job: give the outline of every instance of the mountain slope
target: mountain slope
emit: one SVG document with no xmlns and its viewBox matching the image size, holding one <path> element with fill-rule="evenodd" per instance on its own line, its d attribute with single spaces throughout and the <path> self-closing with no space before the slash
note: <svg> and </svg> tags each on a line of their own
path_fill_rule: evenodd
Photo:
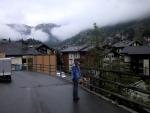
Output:
<svg viewBox="0 0 150 113">
<path fill-rule="evenodd" d="M 40 30 L 48 34 L 49 36 L 50 41 L 49 39 L 49 41 L 53 42 L 51 43 L 55 43 L 59 42 L 59 39 L 52 34 L 51 30 L 56 27 L 60 27 L 58 25 L 49 23 L 50 24 L 40 24 L 36 26 L 35 25 L 35 30 Z"/>
<path fill-rule="evenodd" d="M 150 38 L 150 17 L 148 18 L 147 18 L 140 20 L 133 21 L 119 24 L 110 26 L 102 27 L 103 28 L 98 28 L 98 32 L 97 34 L 99 39 L 105 41 L 110 39 L 112 42 L 112 43 L 118 40 L 118 41 L 123 39 L 134 40 L 139 40 L 143 41 L 144 40 L 143 37 L 145 36 L 149 36 Z M 75 36 L 65 40 L 58 45 L 62 46 L 69 45 L 80 45 L 90 43 L 92 39 L 93 40 L 95 36 L 95 32 L 94 29 L 90 29 L 83 31 L 78 34 Z"/>
<path fill-rule="evenodd" d="M 20 33 L 26 35 L 30 35 L 32 27 L 27 25 L 21 24 L 7 24 L 8 26 Z"/>
</svg>

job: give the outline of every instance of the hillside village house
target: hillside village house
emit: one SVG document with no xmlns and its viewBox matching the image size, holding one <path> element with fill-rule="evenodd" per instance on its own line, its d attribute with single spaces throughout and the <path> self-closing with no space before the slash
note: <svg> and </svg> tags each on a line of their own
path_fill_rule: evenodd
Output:
<svg viewBox="0 0 150 113">
<path fill-rule="evenodd" d="M 72 46 L 65 49 L 61 51 L 62 53 L 63 64 L 65 69 L 64 70 L 70 71 L 71 69 L 72 64 L 74 63 L 74 59 L 79 59 L 81 63 L 81 66 L 89 66 L 87 65 L 93 66 L 97 65 L 99 61 L 100 66 L 102 63 L 104 67 L 109 65 L 109 64 L 121 62 L 122 64 L 122 59 L 127 59 L 126 55 L 122 54 L 123 49 L 127 47 L 138 47 L 142 45 L 139 41 L 133 41 L 125 40 L 120 42 L 113 44 L 115 45 L 109 46 L 111 45 L 103 45 L 103 44 L 99 46 L 92 45 L 76 46 Z"/>
<path fill-rule="evenodd" d="M 103 59 L 106 65 L 108 63 L 113 63 L 113 62 L 118 60 L 120 56 L 120 54 L 114 50 L 112 49 L 109 49 L 105 50 L 105 52 L 104 59 Z"/>
<path fill-rule="evenodd" d="M 61 51 L 62 53 L 62 57 L 64 69 L 66 71 L 70 71 L 71 69 L 72 64 L 73 66 L 74 60 L 75 59 L 80 59 L 78 60 L 82 63 L 79 65 L 84 66 L 86 66 L 91 65 L 89 66 L 94 66 L 100 61 L 96 61 L 99 59 L 100 55 L 102 59 L 101 60 L 106 63 L 107 62 L 113 62 L 113 61 L 118 59 L 119 55 L 119 54 L 114 51 L 110 49 L 107 49 L 102 47 L 98 47 L 94 45 L 87 45 L 83 46 L 72 46 L 65 49 Z"/>
<path fill-rule="evenodd" d="M 55 50 L 51 48 L 50 48 L 44 44 L 34 45 L 28 45 L 28 43 L 23 41 L 1 41 L 0 44 L 0 53 L 1 51 L 4 55 L 5 53 L 5 57 L 8 57 L 12 59 L 12 65 L 17 66 L 17 70 L 18 69 L 20 70 L 22 65 L 28 65 L 33 63 L 33 58 L 34 56 L 43 55 L 55 54 Z"/>
<path fill-rule="evenodd" d="M 96 66 L 96 65 L 101 63 L 104 62 L 105 59 L 104 58 L 108 51 L 106 51 L 106 49 L 102 47 L 93 45 L 90 45 L 86 47 L 81 50 L 80 49 L 81 58 L 80 59 L 82 63 L 82 66 L 92 66 L 92 67 Z"/>
<path fill-rule="evenodd" d="M 120 56 L 120 54 L 115 51 L 111 48 L 106 48 L 102 46 L 103 47 L 89 46 L 81 50 L 82 51 L 81 54 L 81 59 L 84 64 L 90 64 L 92 66 L 96 66 L 94 65 L 98 64 L 98 62 L 102 64 L 99 65 L 103 66 L 105 66 L 109 65 L 109 64 L 114 62 L 118 60 Z M 96 52 L 93 52 L 94 51 Z"/>
<path fill-rule="evenodd" d="M 93 49 L 97 48 L 96 47 L 92 45 L 84 45 L 82 46 L 72 46 L 65 49 L 61 51 L 62 55 L 62 57 L 64 69 L 66 72 L 71 71 L 71 68 L 74 63 L 74 59 L 78 59 L 80 62 L 80 66 L 87 66 L 89 64 L 94 65 L 95 61 L 95 53 L 94 55 L 90 52 L 94 50 Z M 98 51 L 99 53 L 99 48 Z"/>
<path fill-rule="evenodd" d="M 89 65 L 94 66 L 100 61 L 96 61 L 99 56 L 103 56 L 110 53 L 110 51 L 104 51 L 106 50 L 101 47 L 97 47 L 93 45 L 85 45 L 83 46 L 72 46 L 65 49 L 61 51 L 62 53 L 62 57 L 64 69 L 66 71 L 70 71 L 71 69 L 72 64 L 73 66 L 74 60 L 75 59 L 79 59 L 80 63 L 81 63 L 80 66 L 87 66 Z M 106 58 L 102 60 L 107 60 L 107 58 Z M 115 55 L 117 54 L 115 54 L 114 57 L 116 57 Z M 115 59 L 110 59 L 113 60 Z M 99 55 L 96 55 L 97 54 Z"/>
<path fill-rule="evenodd" d="M 150 46 L 138 46 L 134 47 L 127 47 L 123 49 L 122 54 L 124 54 L 125 55 L 124 60 L 124 62 L 130 64 L 130 70 L 134 72 L 146 75 L 150 75 Z"/>
<path fill-rule="evenodd" d="M 134 46 L 141 46 L 142 44 L 138 41 L 137 41 L 124 40 L 119 42 L 118 42 L 112 45 L 112 49 L 113 48 L 117 51 L 115 52 L 121 53 L 122 51 L 125 47 Z"/>
<path fill-rule="evenodd" d="M 94 56 L 95 58 L 94 53 L 92 53 L 92 51 L 96 51 L 97 53 L 97 55 L 101 56 L 102 59 L 104 64 L 110 63 L 114 63 L 113 62 L 118 60 L 120 56 L 120 53 L 116 52 L 110 45 L 104 44 L 100 46 L 97 46 L 99 47 L 92 45 L 94 46 L 88 46 L 81 50 L 82 51 L 81 54 L 81 61 L 82 59 L 86 59 L 85 62 L 85 63 L 89 62 L 89 60 L 92 62 L 94 62 Z"/>
<path fill-rule="evenodd" d="M 56 54 L 56 51 L 52 48 L 51 48 L 44 44 L 40 44 L 36 46 L 35 46 L 37 51 L 43 54 Z M 32 47 L 32 46 L 31 45 L 31 47 Z"/>
<path fill-rule="evenodd" d="M 87 66 L 89 64 L 93 64 L 94 60 L 94 55 L 91 54 L 92 49 L 96 47 L 92 45 L 88 45 L 90 46 L 87 46 L 81 49 L 80 52 L 80 56 L 81 66 Z"/>
<path fill-rule="evenodd" d="M 103 63 L 105 66 L 114 62 L 121 61 L 119 60 L 123 58 L 122 57 L 121 53 L 124 48 L 130 46 L 139 46 L 143 45 L 138 41 L 135 41 L 123 40 L 125 41 L 121 41 L 116 43 L 111 46 L 106 44 L 103 44 L 97 48 L 95 47 L 97 46 L 88 46 L 81 50 L 79 51 L 83 51 L 81 53 L 81 59 L 86 59 L 86 63 L 88 62 L 87 58 L 91 60 L 91 62 L 94 62 L 94 56 L 90 56 L 88 51 L 89 51 L 95 48 L 96 50 L 99 54 L 99 55 L 103 57 Z"/>
<path fill-rule="evenodd" d="M 72 46 L 70 47 L 69 47 L 65 49 L 61 50 L 63 63 L 64 69 L 66 71 L 70 71 L 71 69 L 71 67 L 74 63 L 74 59 L 79 59 L 79 61 L 81 57 L 80 53 L 81 55 L 80 50 L 84 48 L 86 46 Z"/>
</svg>

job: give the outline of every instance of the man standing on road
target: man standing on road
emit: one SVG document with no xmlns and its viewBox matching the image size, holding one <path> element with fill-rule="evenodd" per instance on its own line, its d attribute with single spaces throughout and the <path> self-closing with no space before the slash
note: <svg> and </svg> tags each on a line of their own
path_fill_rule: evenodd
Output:
<svg viewBox="0 0 150 113">
<path fill-rule="evenodd" d="M 73 99 L 74 101 L 78 101 L 79 100 L 78 93 L 78 85 L 81 74 L 80 71 L 79 63 L 77 59 L 74 60 L 74 65 L 72 67 L 72 73 L 73 87 Z"/>
</svg>

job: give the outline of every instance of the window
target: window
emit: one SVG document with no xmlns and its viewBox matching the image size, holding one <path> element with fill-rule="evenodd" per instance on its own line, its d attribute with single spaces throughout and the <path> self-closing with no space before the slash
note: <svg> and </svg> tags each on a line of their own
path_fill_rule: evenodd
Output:
<svg viewBox="0 0 150 113">
<path fill-rule="evenodd" d="M 51 50 L 47 49 L 47 54 L 51 54 Z"/>
<path fill-rule="evenodd" d="M 26 63 L 26 59 L 22 59 L 22 63 Z"/>
<path fill-rule="evenodd" d="M 69 54 L 69 58 L 72 58 L 72 54 Z"/>
<path fill-rule="evenodd" d="M 78 54 L 76 52 L 75 57 L 76 58 L 78 58 Z"/>
</svg>

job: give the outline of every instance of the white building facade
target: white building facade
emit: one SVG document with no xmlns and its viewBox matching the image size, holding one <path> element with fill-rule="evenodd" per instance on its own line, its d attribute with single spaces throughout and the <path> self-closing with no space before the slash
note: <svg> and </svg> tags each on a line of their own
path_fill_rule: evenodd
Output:
<svg viewBox="0 0 150 113">
<path fill-rule="evenodd" d="M 75 52 L 67 54 L 69 55 L 69 71 L 70 71 L 72 66 L 74 63 L 74 59 L 80 59 L 80 53 L 78 52 Z"/>
</svg>

